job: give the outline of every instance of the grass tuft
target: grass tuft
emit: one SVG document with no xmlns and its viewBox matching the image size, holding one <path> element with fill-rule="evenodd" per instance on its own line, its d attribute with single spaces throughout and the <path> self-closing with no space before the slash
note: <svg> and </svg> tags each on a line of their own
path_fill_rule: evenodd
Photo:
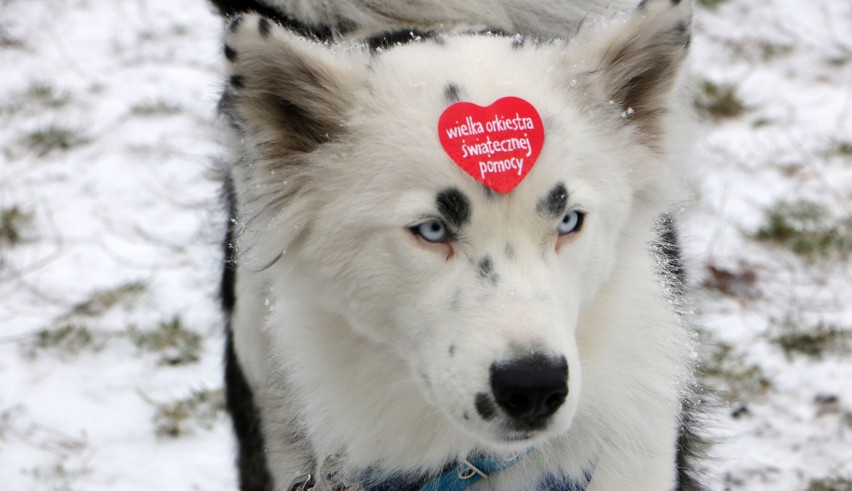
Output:
<svg viewBox="0 0 852 491">
<path fill-rule="evenodd" d="M 122 303 L 130 303 L 147 290 L 147 285 L 143 282 L 137 281 L 122 284 L 114 288 L 97 290 L 91 294 L 89 298 L 73 306 L 64 318 L 76 316 L 95 317 L 103 314 L 110 309 Z"/>
<path fill-rule="evenodd" d="M 148 287 L 142 282 L 129 282 L 110 289 L 103 289 L 94 291 L 89 298 L 74 305 L 64 314 L 58 317 L 55 326 L 45 328 L 36 332 L 32 340 L 25 343 L 26 352 L 33 358 L 41 351 L 50 350 L 59 353 L 62 358 L 74 357 L 84 350 L 97 351 L 102 348 L 106 341 L 118 337 L 127 337 L 125 332 L 109 332 L 91 328 L 88 324 L 92 319 L 100 316 L 120 304 L 129 304 L 145 291 Z"/>
<path fill-rule="evenodd" d="M 134 115 L 143 116 L 150 116 L 171 115 L 180 113 L 183 109 L 179 105 L 160 100 L 156 101 L 148 101 L 137 104 L 132 107 L 131 111 Z"/>
<path fill-rule="evenodd" d="M 752 398 L 766 394 L 772 387 L 772 382 L 759 366 L 748 362 L 744 353 L 740 352 L 731 344 L 722 342 L 708 342 L 704 344 L 706 351 L 700 371 L 701 378 L 716 387 L 720 396 L 729 404 L 742 404 Z"/>
<path fill-rule="evenodd" d="M 46 83 L 40 82 L 32 85 L 23 95 L 23 97 L 43 107 L 50 108 L 59 108 L 65 106 L 70 102 L 71 98 L 68 92 L 57 92 L 53 87 Z"/>
<path fill-rule="evenodd" d="M 698 5 L 705 8 L 710 9 L 716 9 L 721 5 L 727 2 L 727 0 L 697 0 Z"/>
<path fill-rule="evenodd" d="M 8 246 L 13 246 L 19 244 L 22 240 L 22 230 L 29 226 L 33 220 L 33 214 L 25 211 L 17 205 L 6 209 L 0 210 L 0 244 Z"/>
<path fill-rule="evenodd" d="M 85 350 L 97 350 L 100 346 L 96 342 L 96 337 L 92 330 L 86 326 L 79 324 L 65 324 L 58 327 L 47 328 L 37 331 L 31 340 L 27 343 L 26 348 L 27 354 L 34 359 L 42 351 L 53 351 L 59 354 L 60 358 L 65 359 L 75 357 Z"/>
<path fill-rule="evenodd" d="M 130 336 L 140 350 L 148 352 L 160 353 L 159 364 L 172 366 L 183 365 L 197 362 L 200 358 L 202 339 L 200 335 L 186 328 L 179 317 L 175 316 L 172 320 L 160 323 L 155 329 L 147 331 L 141 331 L 131 326 L 129 332 Z"/>
<path fill-rule="evenodd" d="M 838 68 L 844 67 L 852 61 L 852 53 L 842 53 L 830 56 L 825 59 L 825 63 L 831 67 Z"/>
<path fill-rule="evenodd" d="M 800 201 L 793 203 L 782 202 L 765 212 L 765 224 L 761 226 L 753 236 L 758 241 L 775 244 L 790 250 L 796 254 L 810 259 L 828 257 L 836 253 L 843 258 L 847 257 L 852 249 L 852 218 L 840 221 L 834 221 L 825 207 L 812 202 Z"/>
<path fill-rule="evenodd" d="M 699 91 L 694 102 L 694 105 L 699 114 L 710 120 L 719 121 L 737 117 L 745 113 L 748 109 L 738 94 L 736 86 L 732 84 L 718 84 L 709 80 L 705 80 L 699 84 Z"/>
<path fill-rule="evenodd" d="M 792 359 L 795 355 L 800 355 L 817 360 L 821 359 L 827 354 L 844 354 L 852 351 L 852 330 L 844 329 L 832 324 L 828 324 L 821 322 L 809 328 L 804 328 L 790 319 L 785 319 L 781 324 L 782 333 L 769 339 L 773 343 L 780 347 L 784 352 L 788 359 Z"/>
<path fill-rule="evenodd" d="M 6 103 L 0 107 L 0 114 L 14 114 L 26 109 L 41 110 L 47 109 L 54 110 L 68 105 L 71 101 L 71 97 L 69 93 L 65 91 L 60 92 L 46 82 L 35 82 L 26 91 L 13 94 L 9 99 L 10 102 Z"/>
<path fill-rule="evenodd" d="M 839 478 L 816 479 L 810 480 L 806 491 L 852 491 L 852 480 L 838 477 Z"/>
<path fill-rule="evenodd" d="M 707 267 L 708 276 L 701 286 L 705 288 L 717 291 L 726 296 L 746 298 L 755 298 L 759 296 L 756 286 L 758 277 L 754 269 L 744 265 L 740 265 L 740 269 L 732 270 L 719 266 L 710 263 Z"/>
<path fill-rule="evenodd" d="M 154 420 L 156 435 L 162 438 L 176 438 L 192 433 L 193 424 L 209 430 L 218 416 L 224 412 L 225 408 L 224 392 L 221 388 L 217 390 L 195 390 L 188 397 L 166 404 L 158 404 Z"/>
<path fill-rule="evenodd" d="M 827 157 L 852 157 L 852 141 L 848 140 L 835 140 L 827 150 L 823 154 Z"/>
<path fill-rule="evenodd" d="M 64 127 L 54 124 L 52 124 L 34 131 L 26 135 L 20 139 L 20 143 L 27 148 L 32 150 L 40 157 L 45 156 L 55 151 L 66 151 L 76 147 L 84 145 L 88 143 L 89 139 L 77 130 Z"/>
<path fill-rule="evenodd" d="M 763 41 L 758 43 L 758 44 L 763 60 L 769 60 L 788 55 L 794 51 L 794 47 L 791 45 L 774 43 L 767 41 Z"/>
<path fill-rule="evenodd" d="M 10 423 L 15 413 L 18 409 L 18 407 L 14 407 L 8 408 L 8 407 L 0 412 L 0 442 L 6 439 L 7 432 L 11 426 Z"/>
</svg>

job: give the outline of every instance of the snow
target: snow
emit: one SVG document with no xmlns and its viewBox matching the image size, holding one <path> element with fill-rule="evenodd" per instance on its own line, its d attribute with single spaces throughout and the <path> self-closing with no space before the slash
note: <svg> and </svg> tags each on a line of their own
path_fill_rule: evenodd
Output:
<svg viewBox="0 0 852 491">
<path fill-rule="evenodd" d="M 216 410 L 209 419 L 192 412 L 176 436 L 157 436 L 157 411 L 205 390 L 220 395 L 223 334 L 216 300 L 223 215 L 213 168 L 224 153 L 214 113 L 221 82 L 220 21 L 203 1 L 2 0 L 0 10 L 0 212 L 17 206 L 33 218 L 20 227 L 22 241 L 14 246 L 0 239 L 0 478 L 1 489 L 235 489 L 234 444 L 226 414 Z M 811 326 L 822 322 L 852 330 L 852 276 L 845 256 L 808 259 L 751 237 L 765 221 L 765 211 L 782 202 L 810 201 L 824 206 L 840 228 L 852 228 L 852 156 L 830 150 L 839 142 L 852 143 L 852 3 L 828 0 L 726 0 L 716 9 L 698 8 L 691 69 L 694 79 L 734 84 L 748 110 L 735 118 L 702 122 L 694 159 L 698 197 L 681 221 L 693 284 L 696 322 L 703 327 L 708 348 L 729 344 L 744 365 L 757 367 L 772 385 L 764 391 L 746 392 L 715 411 L 710 431 L 718 443 L 708 464 L 713 489 L 802 490 L 814 480 L 852 477 L 852 357 L 841 349 L 815 358 L 785 354 L 772 339 L 783 332 L 785 322 Z M 129 332 L 152 332 L 176 317 L 188 332 L 200 335 L 198 361 L 175 365 L 161 364 L 162 352 L 145 348 Z M 37 346 L 40 331 L 70 325 L 86 328 L 93 338 L 81 347 Z M 753 272 L 754 280 L 735 296 L 710 287 L 711 266 L 733 272 Z M 134 282 L 144 286 L 91 314 L 69 312 L 96 295 Z M 72 131 L 67 149 L 40 147 L 30 136 L 51 127 Z"/>
</svg>

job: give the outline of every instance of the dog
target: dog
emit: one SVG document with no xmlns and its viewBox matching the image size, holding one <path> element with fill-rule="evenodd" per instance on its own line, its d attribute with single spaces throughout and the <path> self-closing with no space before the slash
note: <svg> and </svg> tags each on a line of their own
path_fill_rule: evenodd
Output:
<svg viewBox="0 0 852 491">
<path fill-rule="evenodd" d="M 512 8 L 497 9 L 487 0 L 467 2 L 456 18 L 433 2 L 337 2 L 335 8 L 305 2 L 218 2 L 229 19 L 223 39 L 228 76 L 219 107 L 227 120 L 233 157 L 224 180 L 229 213 L 221 296 L 228 325 L 225 366 L 227 402 L 239 444 L 238 461 L 241 490 L 645 490 L 702 490 L 694 455 L 697 445 L 691 335 L 680 313 L 684 286 L 671 210 L 685 198 L 686 112 L 680 88 L 690 40 L 692 4 L 685 0 L 649 0 L 608 20 L 583 20 L 590 4 L 545 2 L 514 17 Z"/>
</svg>

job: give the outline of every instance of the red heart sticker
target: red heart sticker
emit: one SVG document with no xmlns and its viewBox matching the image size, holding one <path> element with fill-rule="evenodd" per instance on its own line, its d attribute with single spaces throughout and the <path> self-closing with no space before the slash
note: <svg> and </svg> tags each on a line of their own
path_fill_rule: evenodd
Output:
<svg viewBox="0 0 852 491">
<path fill-rule="evenodd" d="M 438 123 L 439 138 L 445 151 L 457 165 L 479 182 L 500 193 L 507 193 L 517 186 L 529 172 L 541 152 L 544 140 L 544 131 L 542 121 L 535 107 L 525 100 L 515 97 L 504 97 L 485 107 L 467 102 L 459 102 L 448 107 L 442 114 Z"/>
</svg>

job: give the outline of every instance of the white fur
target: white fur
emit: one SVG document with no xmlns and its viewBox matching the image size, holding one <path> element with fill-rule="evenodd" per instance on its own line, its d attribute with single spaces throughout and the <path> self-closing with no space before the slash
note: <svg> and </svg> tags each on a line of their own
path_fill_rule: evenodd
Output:
<svg viewBox="0 0 852 491">
<path fill-rule="evenodd" d="M 308 61 L 349 92 L 340 95 L 344 132 L 289 166 L 268 157 L 262 143 L 276 136 L 237 102 L 236 111 L 242 120 L 241 164 L 234 168 L 240 214 L 239 269 L 233 326 L 236 353 L 261 409 L 271 471 L 280 489 L 304 472 L 312 459 L 343 451 L 349 468 L 432 472 L 477 450 L 502 454 L 533 447 L 526 460 L 477 485 L 476 489 L 515 491 L 532 488 L 543 473 L 562 471 L 576 475 L 590 461 L 598 462 L 589 490 L 666 490 L 675 484 L 674 451 L 683 386 L 690 380 L 688 335 L 680 324 L 651 250 L 656 219 L 682 197 L 672 127 L 678 124 L 676 91 L 665 89 L 669 110 L 652 146 L 607 98 L 598 61 L 611 44 L 633 42 L 637 29 L 664 29 L 688 16 L 689 5 L 673 7 L 660 0 L 633 16 L 582 32 L 575 40 L 514 49 L 507 38 L 447 35 L 444 45 L 429 43 L 403 46 L 374 57 L 359 48 L 323 47 L 275 27 L 270 39 L 260 39 L 252 15 L 225 41 L 238 52 L 232 73 L 252 77 L 269 44 Z M 545 147 L 531 173 L 509 194 L 493 198 L 445 156 L 436 136 L 437 119 L 448 103 L 441 96 L 448 81 L 459 86 L 463 99 L 483 106 L 510 94 L 537 106 L 546 126 Z M 488 367 L 509 355 L 510 346 L 539 347 L 568 358 L 570 396 L 545 429 L 518 443 L 504 440 L 503 415 L 490 422 L 478 417 L 473 404 L 475 394 L 489 391 Z M 452 185 L 471 200 L 471 220 L 449 258 L 419 243 L 408 227 L 434 212 L 435 193 Z M 588 212 L 583 230 L 557 251 L 554 224 L 536 215 L 536 204 L 560 181 L 568 187 L 570 204 Z M 490 254 L 501 281 L 494 287 L 476 278 L 477 260 Z M 312 19 L 305 3 L 281 0 L 286 9 Z M 507 243 L 515 250 L 511 258 L 503 252 Z"/>
</svg>

